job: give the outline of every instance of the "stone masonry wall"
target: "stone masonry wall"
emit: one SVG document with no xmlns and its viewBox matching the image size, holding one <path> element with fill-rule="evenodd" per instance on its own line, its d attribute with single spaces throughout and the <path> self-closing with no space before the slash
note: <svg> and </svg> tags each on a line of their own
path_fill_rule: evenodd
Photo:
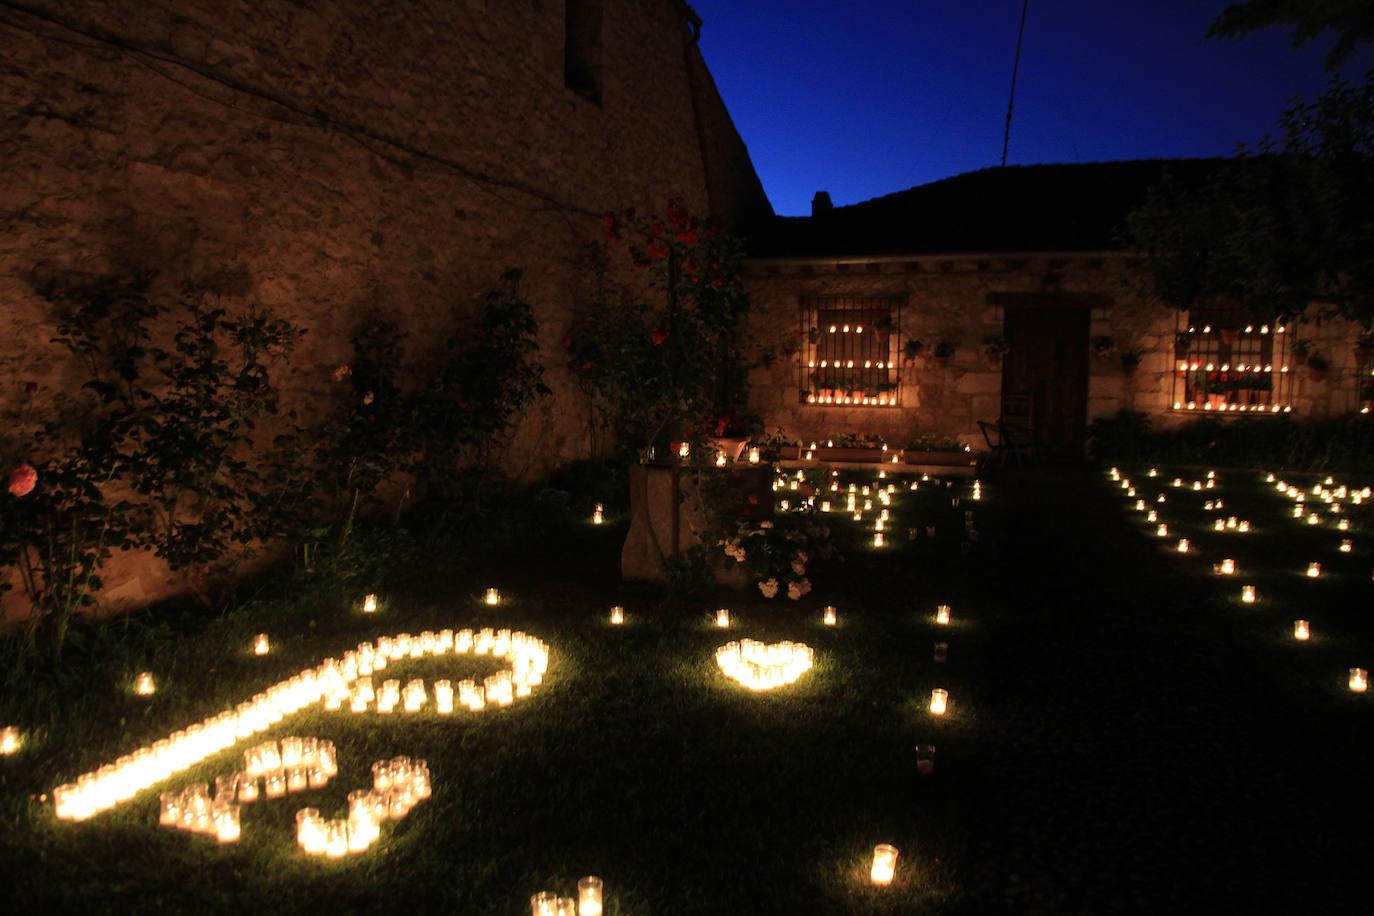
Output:
<svg viewBox="0 0 1374 916">
<path fill-rule="evenodd" d="M 952 436 L 978 450 L 986 446 L 976 421 L 997 419 L 1000 413 L 1002 374 L 1000 362 L 989 362 L 981 352 L 984 338 L 1003 335 L 1003 309 L 993 303 L 997 294 L 1035 293 L 1096 296 L 1103 304 L 1092 309 L 1089 337 L 1112 337 L 1117 352 L 1089 359 L 1088 421 L 1127 409 L 1145 411 L 1158 427 L 1188 421 L 1189 415 L 1171 409 L 1176 311 L 1142 296 L 1127 257 L 998 258 L 919 257 L 862 262 L 758 260 L 750 264 L 746 280 L 753 306 L 752 332 L 777 355 L 772 365 L 753 371 L 752 406 L 762 413 L 767 428 L 805 441 L 845 433 L 878 434 L 899 445 L 918 435 Z M 906 295 L 900 338 L 924 340 L 925 354 L 901 365 L 898 408 L 811 405 L 799 403 L 799 354 L 785 354 L 789 336 L 798 329 L 799 299 L 809 295 L 844 296 Z M 1358 409 L 1354 351 L 1355 329 L 1341 322 L 1305 323 L 1297 333 L 1333 362 L 1332 371 L 1323 383 L 1296 371 L 1292 402 L 1296 415 L 1321 418 Z M 958 345 L 954 357 L 945 366 L 930 356 L 930 347 L 943 338 Z M 1144 351 L 1139 367 L 1131 374 L 1123 370 L 1118 353 L 1131 346 Z"/>
<path fill-rule="evenodd" d="M 696 212 L 766 211 L 766 199 L 735 204 L 710 196 L 699 125 L 730 125 L 691 38 L 688 9 L 678 0 L 607 0 L 604 5 L 602 94 L 598 104 L 564 87 L 562 0 L 459 0 L 426 4 L 331 0 L 305 4 L 280 0 L 38 0 L 8 7 L 0 23 L 0 163 L 0 416 L 9 414 L 28 381 L 40 383 L 40 401 L 74 386 L 73 366 L 53 344 L 54 318 L 33 287 L 47 275 L 138 267 L 156 268 L 164 293 L 190 280 L 224 293 L 227 303 L 256 301 L 308 329 L 284 384 L 294 407 L 319 412 L 337 396 L 330 369 L 348 359 L 348 335 L 369 312 L 396 318 L 411 332 L 407 362 L 420 367 L 470 315 L 474 294 L 488 288 L 508 266 L 525 270 L 522 293 L 535 307 L 552 396 L 524 420 L 508 460 L 514 473 L 533 474 L 588 452 L 581 398 L 562 368 L 560 342 L 582 277 L 576 262 L 587 244 L 600 238 L 598 214 L 627 207 L 658 208 L 674 196 Z M 142 568 L 110 580 L 134 602 L 164 594 L 170 586 L 165 573 Z M 0 456 L 18 461 L 24 447 L 9 429 L 0 429 Z M 756 177 L 715 176 L 720 188 L 758 188 Z M 730 164 L 747 168 L 747 154 L 731 132 Z"/>
</svg>

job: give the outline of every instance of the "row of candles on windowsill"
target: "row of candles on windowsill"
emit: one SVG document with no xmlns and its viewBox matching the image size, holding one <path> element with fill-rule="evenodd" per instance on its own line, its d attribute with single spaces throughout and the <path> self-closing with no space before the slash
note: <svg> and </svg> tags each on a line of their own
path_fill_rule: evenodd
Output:
<svg viewBox="0 0 1374 916">
<path fill-rule="evenodd" d="M 1369 497 L 1369 487 L 1359 491 L 1350 491 L 1345 485 L 1330 491 L 1335 484 L 1333 478 L 1327 477 L 1323 484 L 1314 485 L 1312 493 L 1331 504 L 1334 511 L 1339 511 L 1340 505 L 1335 499 L 1351 496 L 1353 502 L 1358 503 Z M 1348 674 L 1348 687 L 1351 692 L 1365 693 L 1368 685 L 1366 669 L 1350 668 Z M 1266 476 L 1266 483 L 1275 484 L 1277 490 L 1301 503 L 1306 497 L 1298 488 L 1279 480 L 1271 473 Z M 1215 520 L 1214 530 L 1221 531 L 1230 530 L 1249 531 L 1248 522 L 1232 518 Z M 1294 622 L 1293 635 L 1295 640 L 1308 641 L 1311 637 L 1311 626 L 1308 620 L 1299 619 Z M 1225 558 L 1213 566 L 1213 573 L 1224 576 L 1234 576 L 1237 568 L 1233 559 Z M 1135 496 L 1135 492 L 1128 479 L 1121 476 L 1119 469 L 1113 466 L 1108 473 L 1111 479 L 1119 483 L 1129 496 Z M 1242 604 L 1255 604 L 1259 600 L 1256 586 L 1245 585 L 1241 587 L 1240 600 Z M 1311 561 L 1306 567 L 1305 576 L 1313 579 L 1322 577 L 1321 562 Z M 1178 553 L 1193 553 L 1191 542 L 1186 537 L 1178 540 L 1175 548 Z M 1343 539 L 1338 548 L 1340 552 L 1349 553 L 1354 549 L 1350 539 Z M 1167 524 L 1159 523 L 1155 532 L 1158 537 L 1168 537 Z M 1207 503 L 1206 509 L 1222 508 L 1222 501 L 1218 499 Z M 1215 471 L 1207 471 L 1207 488 L 1211 487 L 1215 478 Z M 1147 512 L 1147 521 L 1155 523 L 1158 517 L 1154 509 Z M 1145 501 L 1139 498 L 1133 506 L 1138 512 L 1145 509 Z M 1349 528 L 1347 519 L 1342 518 L 1338 527 L 1343 531 Z M 1151 467 L 1146 476 L 1153 478 L 1158 476 L 1158 469 Z M 1175 478 L 1172 484 L 1176 487 L 1184 486 L 1181 478 Z M 1312 525 L 1320 521 L 1319 517 L 1314 514 L 1308 520 Z M 1300 505 L 1293 517 L 1303 517 Z M 1192 490 L 1203 489 L 1195 480 Z M 1164 502 L 1164 495 L 1160 494 L 1158 500 Z"/>
<path fill-rule="evenodd" d="M 388 661 L 470 651 L 506 658 L 511 683 L 518 696 L 522 687 L 535 688 L 548 668 L 548 647 L 541 641 L 520 631 L 445 631 L 426 632 L 415 638 L 405 634 L 366 643 L 276 684 L 247 701 L 121 757 L 53 790 L 54 812 L 59 819 L 83 821 L 134 797 L 138 792 L 178 774 L 246 738 L 270 728 L 290 714 L 321 701 L 340 704 L 351 696 L 351 686 L 358 678 L 384 668 Z"/>
</svg>

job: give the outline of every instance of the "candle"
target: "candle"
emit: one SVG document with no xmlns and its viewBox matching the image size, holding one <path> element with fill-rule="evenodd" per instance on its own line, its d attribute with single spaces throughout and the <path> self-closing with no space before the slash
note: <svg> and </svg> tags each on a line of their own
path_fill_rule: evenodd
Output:
<svg viewBox="0 0 1374 916">
<path fill-rule="evenodd" d="M 1361 693 L 1366 692 L 1368 685 L 1368 675 L 1366 669 L 1360 668 L 1350 668 L 1349 672 L 1348 687 L 1351 692 Z"/>
<path fill-rule="evenodd" d="M 1300 619 L 1294 622 L 1294 639 L 1301 641 L 1307 641 L 1310 637 L 1310 632 L 1309 621 Z"/>
<path fill-rule="evenodd" d="M 835 626 L 837 623 L 837 612 L 835 607 L 831 606 L 826 606 L 823 610 L 823 624 L 827 626 Z"/>
<path fill-rule="evenodd" d="M 1177 551 L 1181 553 L 1187 553 L 1190 549 L 1190 541 L 1186 538 L 1178 540 L 1177 547 Z"/>
<path fill-rule="evenodd" d="M 240 773 L 238 784 L 238 800 L 240 804 L 253 803 L 259 796 L 258 777 L 247 773 Z"/>
<path fill-rule="evenodd" d="M 217 841 L 222 844 L 237 842 L 241 835 L 240 808 L 232 805 L 218 811 L 214 815 L 214 825 Z"/>
<path fill-rule="evenodd" d="M 376 594 L 366 594 L 363 600 L 362 609 L 363 613 L 371 614 L 376 612 L 378 603 Z"/>
<path fill-rule="evenodd" d="M 1320 564 L 1317 562 L 1310 562 L 1307 567 L 1306 576 L 1310 578 L 1318 578 L 1321 574 Z"/>
<path fill-rule="evenodd" d="M 498 588 L 490 587 L 485 590 L 484 603 L 490 606 L 494 606 L 499 604 L 501 600 L 500 594 Z"/>
<path fill-rule="evenodd" d="M 325 823 L 325 843 L 324 854 L 329 858 L 342 858 L 347 854 L 349 846 L 348 841 L 348 830 L 347 821 L 340 819 L 334 819 Z"/>
<path fill-rule="evenodd" d="M 1219 575 L 1233 575 L 1236 570 L 1235 561 L 1230 558 L 1224 558 L 1215 568 L 1215 572 Z"/>
<path fill-rule="evenodd" d="M 255 655 L 262 656 L 268 654 L 270 650 L 270 644 L 268 635 L 264 633 L 260 633 L 255 636 L 253 644 L 253 651 Z"/>
<path fill-rule="evenodd" d="M 1146 517 L 1147 522 L 1152 523 L 1156 522 L 1158 517 L 1156 510 L 1148 510 Z"/>
<path fill-rule="evenodd" d="M 613 625 L 620 625 L 624 623 L 624 608 L 620 606 L 615 606 L 611 608 L 609 622 Z"/>
<path fill-rule="evenodd" d="M 284 796 L 287 790 L 286 781 L 282 771 L 278 770 L 264 775 L 264 793 L 267 798 L 280 798 Z"/>
<path fill-rule="evenodd" d="M 883 547 L 885 542 L 883 532 L 875 532 L 873 539 L 873 547 Z"/>
<path fill-rule="evenodd" d="M 137 675 L 134 685 L 134 690 L 137 695 L 144 696 L 148 696 L 153 694 L 156 688 L 153 676 L 150 672 L 143 672 Z"/>
<path fill-rule="evenodd" d="M 937 606 L 935 618 L 936 623 L 942 625 L 946 625 L 950 623 L 951 615 L 951 609 L 949 605 L 942 604 Z"/>
<path fill-rule="evenodd" d="M 715 626 L 722 628 L 728 628 L 731 622 L 729 609 L 721 608 L 716 611 L 715 620 Z"/>
<path fill-rule="evenodd" d="M 1160 523 L 1156 530 L 1156 535 L 1159 537 L 1167 537 L 1168 531 L 1167 524 Z"/>
<path fill-rule="evenodd" d="M 1255 587 L 1252 585 L 1246 585 L 1242 587 L 1241 598 L 1243 603 L 1251 604 L 1256 602 L 1257 596 Z"/>
<path fill-rule="evenodd" d="M 434 683 L 434 696 L 436 713 L 443 715 L 448 715 L 452 713 L 454 708 L 454 690 L 450 680 L 439 680 Z"/>
<path fill-rule="evenodd" d="M 595 506 L 592 518 L 593 524 L 598 525 L 603 524 L 604 518 L 604 511 L 603 504 L 597 503 Z"/>
<path fill-rule="evenodd" d="M 603 881 L 597 876 L 587 876 L 580 879 L 578 883 L 578 903 L 577 916 L 601 916 L 603 909 Z"/>
<path fill-rule="evenodd" d="M 1347 539 L 1343 539 L 1340 544 L 1339 551 L 1343 553 L 1350 553 L 1353 549 L 1353 544 L 1351 540 Z"/>
<path fill-rule="evenodd" d="M 5 726 L 0 732 L 0 755 L 11 755 L 17 753 L 20 748 L 22 743 L 20 734 L 18 730 L 15 726 Z"/>
<path fill-rule="evenodd" d="M 895 864 L 899 853 L 896 847 L 886 844 L 878 844 L 874 849 L 870 877 L 873 884 L 883 886 L 890 884 L 895 874 Z"/>
<path fill-rule="evenodd" d="M 553 892 L 542 891 L 531 896 L 530 900 L 532 916 L 554 916 L 557 897 Z"/>
<path fill-rule="evenodd" d="M 929 710 L 932 715 L 941 716 L 946 713 L 948 702 L 948 691 L 938 688 L 932 691 L 931 697 L 929 705 Z"/>
<path fill-rule="evenodd" d="M 1343 518 L 1338 521 L 1337 526 L 1338 530 L 1344 531 L 1348 531 L 1350 527 L 1350 523 L 1347 518 Z"/>
</svg>

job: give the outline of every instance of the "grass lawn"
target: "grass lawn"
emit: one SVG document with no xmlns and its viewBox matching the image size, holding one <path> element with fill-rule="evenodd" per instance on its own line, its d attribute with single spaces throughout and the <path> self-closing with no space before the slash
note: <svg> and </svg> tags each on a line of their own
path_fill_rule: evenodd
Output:
<svg viewBox="0 0 1374 916">
<path fill-rule="evenodd" d="M 1374 667 L 1374 591 L 1368 506 L 1351 507 L 1352 531 L 1301 525 L 1285 515 L 1292 504 L 1251 472 L 1218 471 L 1218 489 L 1197 494 L 1123 467 L 1144 497 L 1166 492 L 1160 511 L 1174 536 L 1162 542 L 1105 474 L 1036 474 L 989 480 L 975 504 L 965 483 L 897 492 L 889 547 L 873 550 L 863 529 L 836 519 L 849 558 L 818 573 L 815 591 L 798 602 L 751 595 L 711 596 L 690 610 L 663 608 L 656 592 L 619 583 L 620 525 L 530 535 L 529 546 L 505 557 L 421 556 L 429 572 L 390 588 L 382 613 L 364 618 L 333 590 L 251 603 L 214 622 L 108 635 L 96 663 L 64 684 L 0 697 L 0 721 L 24 724 L 31 740 L 20 754 L 0 760 L 0 862 L 9 912 L 405 912 L 524 914 L 540 889 L 571 895 L 581 874 L 604 878 L 609 914 L 1192 912 L 1257 908 L 1329 913 L 1369 898 L 1370 702 L 1344 689 L 1348 666 Z M 266 734 L 329 737 L 339 747 L 340 773 L 326 788 L 243 807 L 244 838 L 233 847 L 158 826 L 156 790 L 83 824 L 58 823 L 40 797 L 55 785 L 225 707 L 300 669 L 381 634 L 477 626 L 523 628 L 551 645 L 549 677 L 530 700 L 479 715 L 354 716 L 311 709 Z M 403 753 L 429 761 L 435 792 L 367 853 L 336 862 L 306 857 L 294 846 L 294 811 L 308 804 L 338 817 L 348 790 L 369 786 L 371 762 Z M 718 644 L 742 637 L 801 640 L 816 649 L 816 667 L 795 685 L 761 696 L 725 680 L 712 659 Z M 411 662 L 386 676 L 461 679 L 496 667 L 471 656 Z M 873 845 L 884 841 L 902 850 L 893 886 L 873 889 L 866 878 Z M 171 783 L 203 781 L 236 768 L 243 744 Z M 151 699 L 132 696 L 125 679 L 146 666 L 162 684 Z M 1252 534 L 1212 533 L 1216 514 L 1250 519 Z M 950 714 L 938 720 L 925 711 L 932 687 L 950 690 Z M 917 774 L 916 744 L 937 745 L 935 773 Z M 257 659 L 247 649 L 254 631 L 271 633 L 274 653 Z M 729 633 L 713 626 L 708 612 L 723 603 L 736 614 Z M 1290 638 L 1293 618 L 1310 618 L 1315 636 L 1303 645 Z M 509 602 L 487 609 L 476 598 L 487 585 L 499 585 Z M 1233 556 L 1242 572 L 1231 580 L 1210 573 L 1221 556 Z M 1236 600 L 1242 583 L 1256 584 L 1262 600 L 1250 607 Z M 978 538 L 963 550 L 965 511 L 973 511 Z M 954 606 L 949 628 L 933 624 L 936 603 Z M 605 623 L 612 603 L 627 607 L 625 627 Z M 840 626 L 820 625 L 824 604 L 839 607 Z M 949 642 L 948 661 L 934 662 L 933 641 Z M 1193 553 L 1170 551 L 1178 536 L 1191 538 Z M 1311 559 L 1323 563 L 1320 580 L 1302 574 Z M 1201 509 L 1219 496 L 1223 513 Z"/>
</svg>

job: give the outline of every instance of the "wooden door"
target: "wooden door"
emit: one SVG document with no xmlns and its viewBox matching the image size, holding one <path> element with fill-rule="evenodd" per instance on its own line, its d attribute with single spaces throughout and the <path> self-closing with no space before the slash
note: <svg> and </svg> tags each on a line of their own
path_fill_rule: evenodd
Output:
<svg viewBox="0 0 1374 916">
<path fill-rule="evenodd" d="M 1083 460 L 1087 404 L 1089 332 L 1090 310 L 1086 308 L 1029 305 L 1006 308 L 1004 326 L 1009 349 L 1003 360 L 1002 419 L 1022 428 L 1034 447 L 1036 456 L 1052 462 Z"/>
</svg>

